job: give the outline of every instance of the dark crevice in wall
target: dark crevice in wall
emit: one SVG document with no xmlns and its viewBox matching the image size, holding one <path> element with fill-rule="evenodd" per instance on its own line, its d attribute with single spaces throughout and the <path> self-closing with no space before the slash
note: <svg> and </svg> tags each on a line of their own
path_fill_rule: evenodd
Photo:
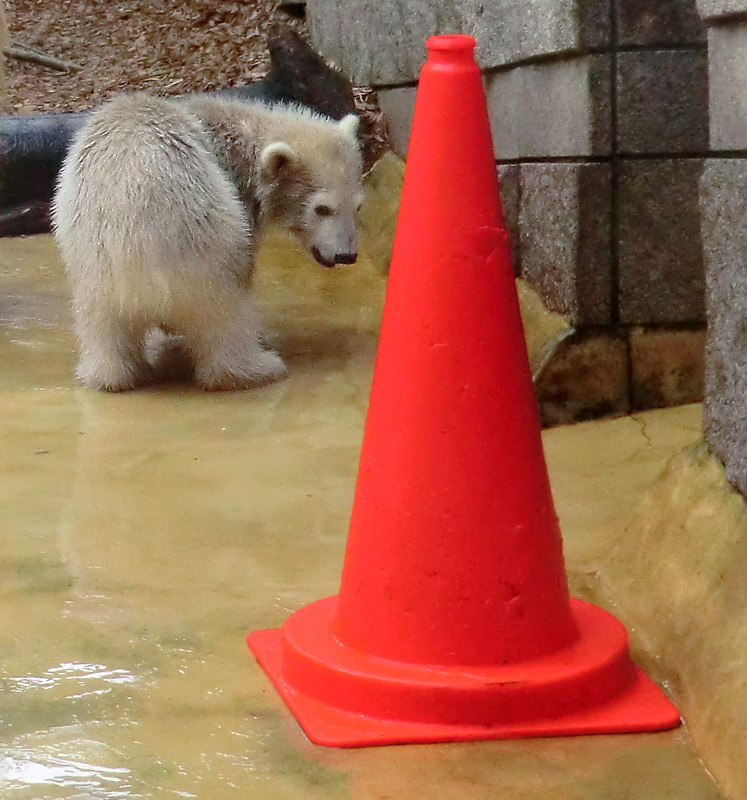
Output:
<svg viewBox="0 0 747 800">
<path fill-rule="evenodd" d="M 713 28 L 721 26 L 727 27 L 736 24 L 747 23 L 747 14 L 743 11 L 736 11 L 732 13 L 723 14 L 716 18 L 712 18 L 707 20 L 709 27 Z"/>
<path fill-rule="evenodd" d="M 560 164 L 607 164 L 614 162 L 670 160 L 737 159 L 747 159 L 747 150 L 721 151 L 711 151 L 698 152 L 673 152 L 639 153 L 618 152 L 613 155 L 599 156 L 524 156 L 513 159 L 497 159 L 496 163 L 500 166 L 537 163 Z"/>
<path fill-rule="evenodd" d="M 641 44 L 619 45 L 615 48 L 617 52 L 627 53 L 632 52 L 658 52 L 681 51 L 707 51 L 707 42 L 686 43 L 668 42 L 666 43 L 653 43 Z"/>
<path fill-rule="evenodd" d="M 707 43 L 666 43 L 635 45 L 615 45 L 614 37 L 612 46 L 577 48 L 566 51 L 557 51 L 546 54 L 539 54 L 514 61 L 509 64 L 484 69 L 482 73 L 486 76 L 508 72 L 521 67 L 576 60 L 576 59 L 595 55 L 610 55 L 614 57 L 616 53 L 665 52 L 676 51 L 707 52 Z M 616 37 L 616 20 L 611 20 L 612 32 Z M 403 84 L 398 84 L 397 86 L 379 88 L 397 88 Z M 479 51 L 477 57 L 479 63 Z"/>
<path fill-rule="evenodd" d="M 612 324 L 619 324 L 620 320 L 619 305 L 619 250 L 618 246 L 619 232 L 618 194 L 619 184 L 618 129 L 617 52 L 618 33 L 617 20 L 617 0 L 612 0 L 610 4 L 610 38 L 612 46 L 610 53 L 610 100 L 611 150 L 610 158 L 611 168 L 611 184 L 610 213 L 611 217 L 610 232 L 610 265 L 611 275 L 610 279 L 611 293 L 610 304 Z M 630 355 L 628 350 L 628 377 L 630 380 Z"/>
<path fill-rule="evenodd" d="M 392 83 L 391 84 L 383 83 L 377 83 L 374 88 L 376 92 L 381 92 L 389 90 L 412 88 L 417 88 L 418 84 L 417 80 L 413 81 Z M 486 70 L 484 74 L 488 74 Z"/>
</svg>

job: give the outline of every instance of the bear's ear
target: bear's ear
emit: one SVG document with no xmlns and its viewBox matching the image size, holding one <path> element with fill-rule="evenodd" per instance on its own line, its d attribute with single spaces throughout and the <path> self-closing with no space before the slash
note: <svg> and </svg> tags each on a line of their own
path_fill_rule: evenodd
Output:
<svg viewBox="0 0 747 800">
<path fill-rule="evenodd" d="M 271 181 L 275 180 L 284 169 L 293 164 L 296 159 L 296 155 L 293 149 L 287 143 L 280 141 L 276 141 L 266 146 L 262 151 L 260 157 L 260 162 L 263 174 L 265 178 Z"/>
<path fill-rule="evenodd" d="M 354 138 L 357 136 L 359 125 L 359 117 L 353 114 L 347 114 L 339 123 L 345 134 Z"/>
</svg>

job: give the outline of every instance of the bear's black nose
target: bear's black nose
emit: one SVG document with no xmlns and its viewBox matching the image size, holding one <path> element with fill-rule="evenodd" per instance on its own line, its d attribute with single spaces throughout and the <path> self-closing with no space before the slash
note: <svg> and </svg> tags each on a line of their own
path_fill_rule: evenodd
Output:
<svg viewBox="0 0 747 800">
<path fill-rule="evenodd" d="M 338 264 L 352 264 L 356 262 L 357 258 L 357 253 L 353 252 L 354 253 L 343 253 L 335 255 L 335 262 Z"/>
</svg>

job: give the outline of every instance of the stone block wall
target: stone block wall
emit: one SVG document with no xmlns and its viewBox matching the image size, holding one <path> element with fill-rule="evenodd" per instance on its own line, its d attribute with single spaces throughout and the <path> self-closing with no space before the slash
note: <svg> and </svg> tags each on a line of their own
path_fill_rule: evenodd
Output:
<svg viewBox="0 0 747 800">
<path fill-rule="evenodd" d="M 425 38 L 435 33 L 466 32 L 478 39 L 477 57 L 482 66 L 507 219 L 512 235 L 515 270 L 539 291 L 548 307 L 568 317 L 579 332 L 575 342 L 571 337 L 556 358 L 577 365 L 588 352 L 587 379 L 576 390 L 587 397 L 571 397 L 573 385 L 566 380 L 560 393 L 575 418 L 594 415 L 602 408 L 611 413 L 703 399 L 704 269 L 698 205 L 699 182 L 709 150 L 708 42 L 715 34 L 702 22 L 695 0 L 418 0 L 350 0 L 343 7 L 325 0 L 306 0 L 313 43 L 357 83 L 375 86 L 389 120 L 393 147 L 405 156 L 419 70 L 425 57 Z M 544 420 L 548 425 L 572 419 L 562 414 L 554 374 L 569 374 L 562 362 L 537 385 L 542 407 L 543 394 L 555 398 Z M 733 106 L 724 106 L 723 136 L 747 135 Z M 644 338 L 664 342 L 672 363 L 665 370 Z M 700 4 L 718 6 L 720 13 L 732 13 L 741 0 L 705 0 Z M 730 75 L 738 74 L 739 47 L 723 51 Z M 612 399 L 607 377 L 621 374 Z M 736 78 L 747 82 L 747 67 Z"/>
<path fill-rule="evenodd" d="M 731 481 L 747 493 L 747 125 L 747 0 L 371 0 L 351 0 L 342 6 L 323 0 L 306 0 L 313 43 L 358 83 L 375 86 L 389 121 L 393 148 L 405 156 L 425 38 L 436 33 L 466 32 L 475 36 L 483 71 L 506 216 L 511 231 L 515 270 L 539 291 L 548 307 L 566 316 L 579 332 L 568 338 L 536 388 L 547 425 L 581 417 L 701 400 L 707 384 L 706 417 L 708 441 L 726 464 Z M 710 322 L 705 334 L 706 307 Z"/>
<path fill-rule="evenodd" d="M 567 15 L 569 28 L 575 20 L 575 36 L 567 35 L 561 47 L 524 53 L 519 61 L 486 62 L 486 85 L 498 163 L 516 165 L 520 208 L 513 235 L 519 237 L 519 272 L 541 293 L 548 307 L 569 317 L 579 334 L 567 342 L 537 386 L 545 424 L 556 424 L 604 412 L 613 413 L 701 400 L 704 382 L 704 269 L 698 205 L 699 181 L 709 146 L 707 34 L 693 0 L 606 0 L 595 2 L 578 0 L 550 4 Z M 529 23 L 535 27 L 555 24 L 548 8 Z M 573 373 L 584 375 L 574 383 Z"/>
</svg>

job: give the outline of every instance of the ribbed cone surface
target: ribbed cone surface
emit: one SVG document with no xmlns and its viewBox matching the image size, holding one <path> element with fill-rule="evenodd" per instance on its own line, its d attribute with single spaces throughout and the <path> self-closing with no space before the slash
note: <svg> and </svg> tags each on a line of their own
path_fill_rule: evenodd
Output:
<svg viewBox="0 0 747 800">
<path fill-rule="evenodd" d="M 334 630 L 340 643 L 370 655 L 409 663 L 483 665 L 519 663 L 560 649 L 574 641 L 576 634 L 570 611 L 560 537 L 543 454 L 538 417 L 501 208 L 490 130 L 480 73 L 473 56 L 474 41 L 466 37 L 436 37 L 428 42 L 430 54 L 421 74 L 375 371 Z"/>
</svg>

